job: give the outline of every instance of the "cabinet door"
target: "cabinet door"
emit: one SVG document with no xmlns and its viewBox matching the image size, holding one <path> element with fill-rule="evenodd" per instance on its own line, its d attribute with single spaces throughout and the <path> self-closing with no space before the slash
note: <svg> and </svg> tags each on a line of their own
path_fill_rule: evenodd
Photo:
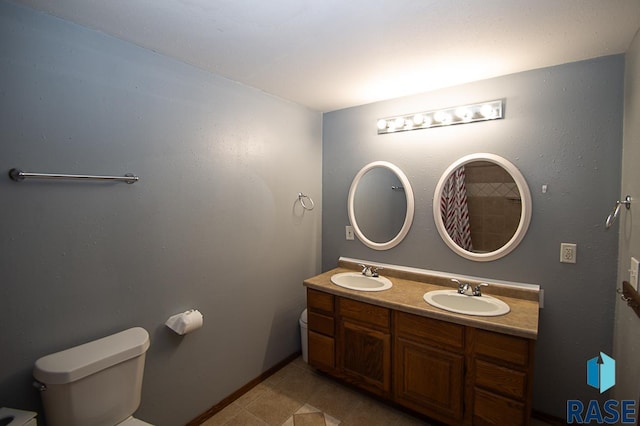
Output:
<svg viewBox="0 0 640 426">
<path fill-rule="evenodd" d="M 340 371 L 348 381 L 379 395 L 390 395 L 390 357 L 391 353 L 390 342 L 390 334 L 361 325 L 343 319 L 340 323 L 340 338 L 338 339 L 339 353 L 338 363 Z"/>
<path fill-rule="evenodd" d="M 394 388 L 395 400 L 400 404 L 431 417 L 445 422 L 460 421 L 463 416 L 464 355 L 458 354 L 400 338 L 395 338 Z"/>
</svg>

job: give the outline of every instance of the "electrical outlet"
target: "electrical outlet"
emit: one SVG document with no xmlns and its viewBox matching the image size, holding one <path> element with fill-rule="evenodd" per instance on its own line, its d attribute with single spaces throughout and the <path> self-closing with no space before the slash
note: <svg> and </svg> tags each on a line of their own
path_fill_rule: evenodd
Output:
<svg viewBox="0 0 640 426">
<path fill-rule="evenodd" d="M 346 240 L 354 240 L 354 231 L 353 226 L 347 225 L 345 228 L 345 232 Z"/>
<path fill-rule="evenodd" d="M 565 263 L 576 263 L 577 251 L 577 245 L 574 243 L 561 243 L 560 258 L 560 262 Z"/>
</svg>

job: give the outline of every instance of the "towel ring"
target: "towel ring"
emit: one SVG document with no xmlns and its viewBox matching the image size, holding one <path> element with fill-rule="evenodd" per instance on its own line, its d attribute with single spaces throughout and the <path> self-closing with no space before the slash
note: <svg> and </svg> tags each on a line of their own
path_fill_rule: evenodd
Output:
<svg viewBox="0 0 640 426">
<path fill-rule="evenodd" d="M 619 215 L 621 205 L 625 205 L 626 209 L 628 210 L 630 209 L 632 198 L 628 194 L 623 201 L 617 200 L 613 210 L 608 216 L 605 223 L 606 229 L 608 229 L 614 224 L 616 220 Z"/>
<path fill-rule="evenodd" d="M 308 196 L 300 192 L 298 195 L 298 198 L 303 208 L 310 211 L 314 209 L 315 206 L 313 200 Z M 305 198 L 310 204 L 310 206 L 305 203 Z"/>
</svg>

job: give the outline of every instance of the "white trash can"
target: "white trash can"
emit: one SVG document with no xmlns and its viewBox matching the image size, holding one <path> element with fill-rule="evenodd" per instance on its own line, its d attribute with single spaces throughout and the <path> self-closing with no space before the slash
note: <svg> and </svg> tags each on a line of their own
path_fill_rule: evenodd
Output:
<svg viewBox="0 0 640 426">
<path fill-rule="evenodd" d="M 307 308 L 302 313 L 299 320 L 301 338 L 302 354 L 304 362 L 308 364 L 308 336 L 307 338 L 308 330 Z"/>
</svg>

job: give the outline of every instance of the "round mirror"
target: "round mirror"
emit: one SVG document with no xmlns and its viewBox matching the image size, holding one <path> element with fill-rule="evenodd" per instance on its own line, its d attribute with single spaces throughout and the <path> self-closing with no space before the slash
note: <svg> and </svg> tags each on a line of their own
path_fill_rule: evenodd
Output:
<svg viewBox="0 0 640 426">
<path fill-rule="evenodd" d="M 458 160 L 448 167 L 438 182 L 434 195 L 433 211 L 436 227 L 443 240 L 454 252 L 468 259 L 478 261 L 492 261 L 505 256 L 514 250 L 524 237 L 530 223 L 532 207 L 530 191 L 524 178 L 517 168 L 507 160 L 494 154 L 480 153 L 466 156 Z"/>
<path fill-rule="evenodd" d="M 402 241 L 407 234 L 411 226 L 414 213 L 414 198 L 412 189 L 407 176 L 396 166 L 386 161 L 377 161 L 367 165 L 358 172 L 351 185 L 348 198 L 348 215 L 355 234 L 362 243 L 375 250 L 386 250 L 394 247 Z"/>
</svg>

